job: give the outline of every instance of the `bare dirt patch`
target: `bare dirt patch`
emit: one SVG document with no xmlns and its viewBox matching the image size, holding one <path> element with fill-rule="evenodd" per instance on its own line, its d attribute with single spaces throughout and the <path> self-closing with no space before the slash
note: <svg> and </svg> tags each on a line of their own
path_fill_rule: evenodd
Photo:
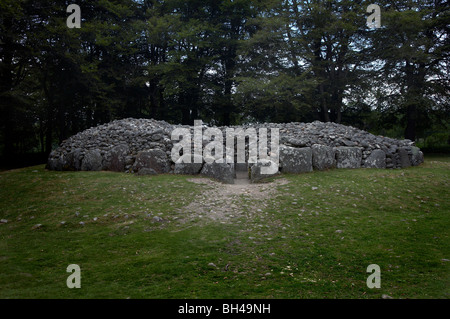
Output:
<svg viewBox="0 0 450 319">
<path fill-rule="evenodd" d="M 289 183 L 286 179 L 277 179 L 272 182 L 257 184 L 246 183 L 244 180 L 238 179 L 236 184 L 230 185 L 221 183 L 205 178 L 192 178 L 187 181 L 197 184 L 206 185 L 205 191 L 195 197 L 191 203 L 180 210 L 183 215 L 183 222 L 197 218 L 208 219 L 222 223 L 229 223 L 238 218 L 243 217 L 251 218 L 253 214 L 260 212 L 267 206 L 267 202 L 277 194 L 277 186 L 283 185 Z"/>
</svg>

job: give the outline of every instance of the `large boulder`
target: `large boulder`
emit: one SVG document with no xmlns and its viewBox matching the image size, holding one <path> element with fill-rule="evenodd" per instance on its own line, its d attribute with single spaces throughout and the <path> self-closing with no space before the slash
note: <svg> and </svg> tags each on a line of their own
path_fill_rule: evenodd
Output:
<svg viewBox="0 0 450 319">
<path fill-rule="evenodd" d="M 99 150 L 97 149 L 93 149 L 95 150 L 90 150 L 86 152 L 82 161 L 81 166 L 81 170 L 84 171 L 101 171 L 102 169 L 102 163 L 103 159 L 101 154 Z"/>
<path fill-rule="evenodd" d="M 310 147 L 304 148 L 297 148 L 286 146 L 280 146 L 280 151 L 279 156 L 280 162 L 281 172 L 286 173 L 303 173 L 312 172 L 313 168 L 312 163 L 312 151 Z"/>
<path fill-rule="evenodd" d="M 170 169 L 170 163 L 166 153 L 161 150 L 147 150 L 149 151 L 139 152 L 137 156 L 134 164 L 132 170 L 137 173 L 142 169 L 153 169 L 156 173 L 161 174 L 169 173 Z M 150 170 L 145 170 L 148 171 Z"/>
<path fill-rule="evenodd" d="M 235 173 L 235 169 L 234 164 L 230 163 L 220 163 L 215 162 L 211 163 L 205 163 L 201 171 L 201 175 L 215 179 L 226 184 L 234 184 Z"/>
<path fill-rule="evenodd" d="M 372 152 L 366 159 L 364 164 L 366 168 L 374 168 L 385 169 L 386 167 L 386 153 L 382 150 L 378 149 L 373 151 Z"/>
<path fill-rule="evenodd" d="M 403 147 L 398 150 L 399 156 L 399 163 L 401 168 L 407 168 L 411 166 L 411 163 L 410 158 L 408 153 L 408 149 L 404 147 Z"/>
<path fill-rule="evenodd" d="M 278 168 L 278 166 L 273 162 L 269 160 L 259 160 L 256 164 L 252 165 L 250 171 L 250 178 L 252 183 L 256 183 L 266 178 L 277 175 L 279 173 Z M 263 168 L 268 168 L 269 174 L 266 173 L 268 172 L 264 172 Z"/>
<path fill-rule="evenodd" d="M 337 168 L 354 169 L 359 168 L 361 167 L 362 157 L 362 152 L 361 148 L 355 147 L 339 147 L 335 148 L 335 150 L 336 154 Z"/>
<path fill-rule="evenodd" d="M 58 156 L 52 152 L 52 154 L 50 154 L 46 167 L 46 169 L 54 171 L 62 171 L 63 169 L 63 161 L 62 156 L 64 155 Z"/>
<path fill-rule="evenodd" d="M 82 149 L 78 148 L 71 152 L 72 160 L 72 164 L 74 168 L 76 171 L 80 171 L 81 169 L 82 161 L 84 157 L 84 154 Z"/>
<path fill-rule="evenodd" d="M 411 163 L 413 166 L 417 166 L 423 163 L 424 161 L 424 156 L 423 152 L 421 152 L 419 148 L 413 146 L 411 149 L 412 154 L 411 159 Z"/>
<path fill-rule="evenodd" d="M 313 168 L 317 170 L 325 170 L 335 168 L 336 166 L 335 152 L 332 147 L 316 144 L 312 146 L 312 152 Z"/>
<path fill-rule="evenodd" d="M 130 151 L 128 145 L 126 145 L 122 144 L 114 147 L 106 153 L 105 158 L 104 166 L 106 170 L 117 172 L 122 172 L 125 170 L 126 162 L 126 158 L 128 154 Z"/>
<path fill-rule="evenodd" d="M 183 158 L 182 156 L 175 164 L 174 172 L 175 174 L 188 175 L 194 175 L 199 174 L 203 166 L 203 157 L 195 154 L 194 157 L 194 161 L 193 159 L 191 163 L 184 163 Z"/>
<path fill-rule="evenodd" d="M 63 154 L 59 157 L 57 165 L 61 167 L 59 168 L 64 171 L 77 171 L 81 170 L 81 165 L 83 157 L 83 154 L 81 149 L 76 149 L 68 153 L 64 154 Z"/>
</svg>

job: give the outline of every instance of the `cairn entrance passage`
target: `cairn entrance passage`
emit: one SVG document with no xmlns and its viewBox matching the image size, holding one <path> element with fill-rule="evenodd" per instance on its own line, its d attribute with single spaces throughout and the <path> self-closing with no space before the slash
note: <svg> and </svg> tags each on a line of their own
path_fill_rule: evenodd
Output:
<svg viewBox="0 0 450 319">
<path fill-rule="evenodd" d="M 195 161 L 191 164 L 173 163 L 171 153 L 178 140 L 172 140 L 172 133 L 179 128 L 184 128 L 194 136 L 194 130 L 208 130 L 206 126 L 199 127 L 172 125 L 166 122 L 149 119 L 124 119 L 89 129 L 69 138 L 50 154 L 46 169 L 61 171 L 98 171 L 102 170 L 133 173 L 141 175 L 169 174 L 200 175 L 212 178 L 227 184 L 240 184 L 255 183 L 268 176 L 261 174 L 262 169 L 267 163 L 259 160 L 253 164 L 231 164 L 214 162 L 210 164 Z M 316 122 L 310 123 L 296 123 L 278 124 L 268 123 L 230 127 L 218 127 L 214 132 L 222 132 L 224 137 L 228 128 L 250 130 L 279 129 L 279 173 L 306 173 L 315 170 L 368 168 L 389 169 L 397 169 L 420 165 L 424 160 L 423 153 L 409 140 L 400 140 L 374 135 L 359 129 L 334 123 Z M 257 144 L 265 145 L 257 136 Z M 223 145 L 224 151 L 228 145 Z M 202 144 L 205 148 L 205 139 Z"/>
<path fill-rule="evenodd" d="M 239 185 L 246 185 L 251 184 L 248 168 L 247 164 L 236 164 L 235 167 L 235 173 L 236 175 L 234 180 L 234 184 Z"/>
</svg>

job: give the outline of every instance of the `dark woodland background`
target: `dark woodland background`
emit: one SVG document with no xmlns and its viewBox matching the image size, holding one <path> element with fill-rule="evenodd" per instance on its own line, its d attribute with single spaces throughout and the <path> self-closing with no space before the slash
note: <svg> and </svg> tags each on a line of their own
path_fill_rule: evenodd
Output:
<svg viewBox="0 0 450 319">
<path fill-rule="evenodd" d="M 87 128 L 122 118 L 152 118 L 176 124 L 192 124 L 196 118 L 212 125 L 225 125 L 258 122 L 290 122 L 331 121 L 357 127 L 377 134 L 414 140 L 425 150 L 432 152 L 449 152 L 449 67 L 449 5 L 447 1 L 402 1 L 192 0 L 38 1 L 0 0 L 0 156 L 3 168 L 44 162 L 50 151 L 66 138 Z M 69 29 L 65 22 L 70 15 L 65 9 L 72 3 L 81 6 L 81 29 Z M 368 28 L 366 8 L 373 3 L 380 5 L 382 25 L 379 29 Z"/>
</svg>

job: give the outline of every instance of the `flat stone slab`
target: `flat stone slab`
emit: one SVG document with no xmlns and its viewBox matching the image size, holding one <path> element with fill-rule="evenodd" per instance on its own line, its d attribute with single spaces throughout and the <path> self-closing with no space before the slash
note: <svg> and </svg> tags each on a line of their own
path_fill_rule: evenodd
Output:
<svg viewBox="0 0 450 319">
<path fill-rule="evenodd" d="M 312 148 L 312 152 L 313 168 L 316 170 L 320 170 L 320 171 L 334 168 L 336 167 L 336 163 L 335 152 L 333 148 L 328 146 L 316 144 L 311 147 Z"/>
<path fill-rule="evenodd" d="M 116 172 L 122 172 L 125 170 L 126 162 L 126 158 L 130 150 L 128 146 L 123 144 L 114 147 L 106 153 L 103 165 L 106 170 Z"/>
<path fill-rule="evenodd" d="M 218 181 L 228 184 L 234 184 L 235 173 L 234 164 L 220 163 L 213 162 L 212 164 L 205 163 L 201 171 L 201 175 L 212 178 Z"/>
<path fill-rule="evenodd" d="M 356 147 L 339 147 L 335 148 L 335 150 L 336 154 L 337 168 L 352 169 L 356 169 L 361 167 L 362 157 L 362 151 L 360 148 Z"/>
<path fill-rule="evenodd" d="M 170 163 L 166 153 L 160 150 L 150 150 L 143 152 L 139 152 L 136 158 L 136 160 L 133 166 L 133 172 L 139 172 L 142 168 L 150 169 L 154 170 L 156 173 L 161 174 L 169 173 L 170 169 Z"/>
<path fill-rule="evenodd" d="M 380 150 L 375 150 L 366 158 L 364 166 L 367 168 L 374 168 L 385 169 L 386 167 L 386 154 L 384 151 Z"/>
<path fill-rule="evenodd" d="M 312 152 L 311 148 L 297 148 L 286 146 L 280 146 L 280 162 L 281 172 L 286 173 L 307 173 L 313 171 Z"/>
<path fill-rule="evenodd" d="M 203 158 L 197 155 L 194 155 L 194 160 L 192 160 L 192 163 L 185 163 L 183 162 L 183 158 L 179 158 L 181 159 L 175 163 L 174 172 L 175 174 L 186 175 L 195 175 L 199 174 L 202 169 L 203 165 Z M 196 158 L 198 163 L 194 163 Z"/>
<path fill-rule="evenodd" d="M 424 161 L 424 156 L 423 152 L 421 152 L 419 148 L 414 146 L 410 148 L 412 153 L 411 158 L 411 163 L 413 166 L 417 166 L 423 163 Z"/>
<path fill-rule="evenodd" d="M 400 167 L 403 168 L 407 168 L 411 166 L 412 165 L 410 159 L 407 149 L 402 147 L 398 151 L 399 155 Z"/>
<path fill-rule="evenodd" d="M 251 183 L 256 183 L 261 181 L 269 177 L 279 174 L 278 167 L 276 167 L 276 164 L 269 160 L 260 160 L 250 168 L 250 177 Z M 266 171 L 263 171 L 263 168 L 266 168 Z"/>
<path fill-rule="evenodd" d="M 102 163 L 103 159 L 101 154 L 99 150 L 95 149 L 97 150 L 91 150 L 86 152 L 82 161 L 81 168 L 82 171 L 101 171 L 102 169 Z"/>
</svg>

